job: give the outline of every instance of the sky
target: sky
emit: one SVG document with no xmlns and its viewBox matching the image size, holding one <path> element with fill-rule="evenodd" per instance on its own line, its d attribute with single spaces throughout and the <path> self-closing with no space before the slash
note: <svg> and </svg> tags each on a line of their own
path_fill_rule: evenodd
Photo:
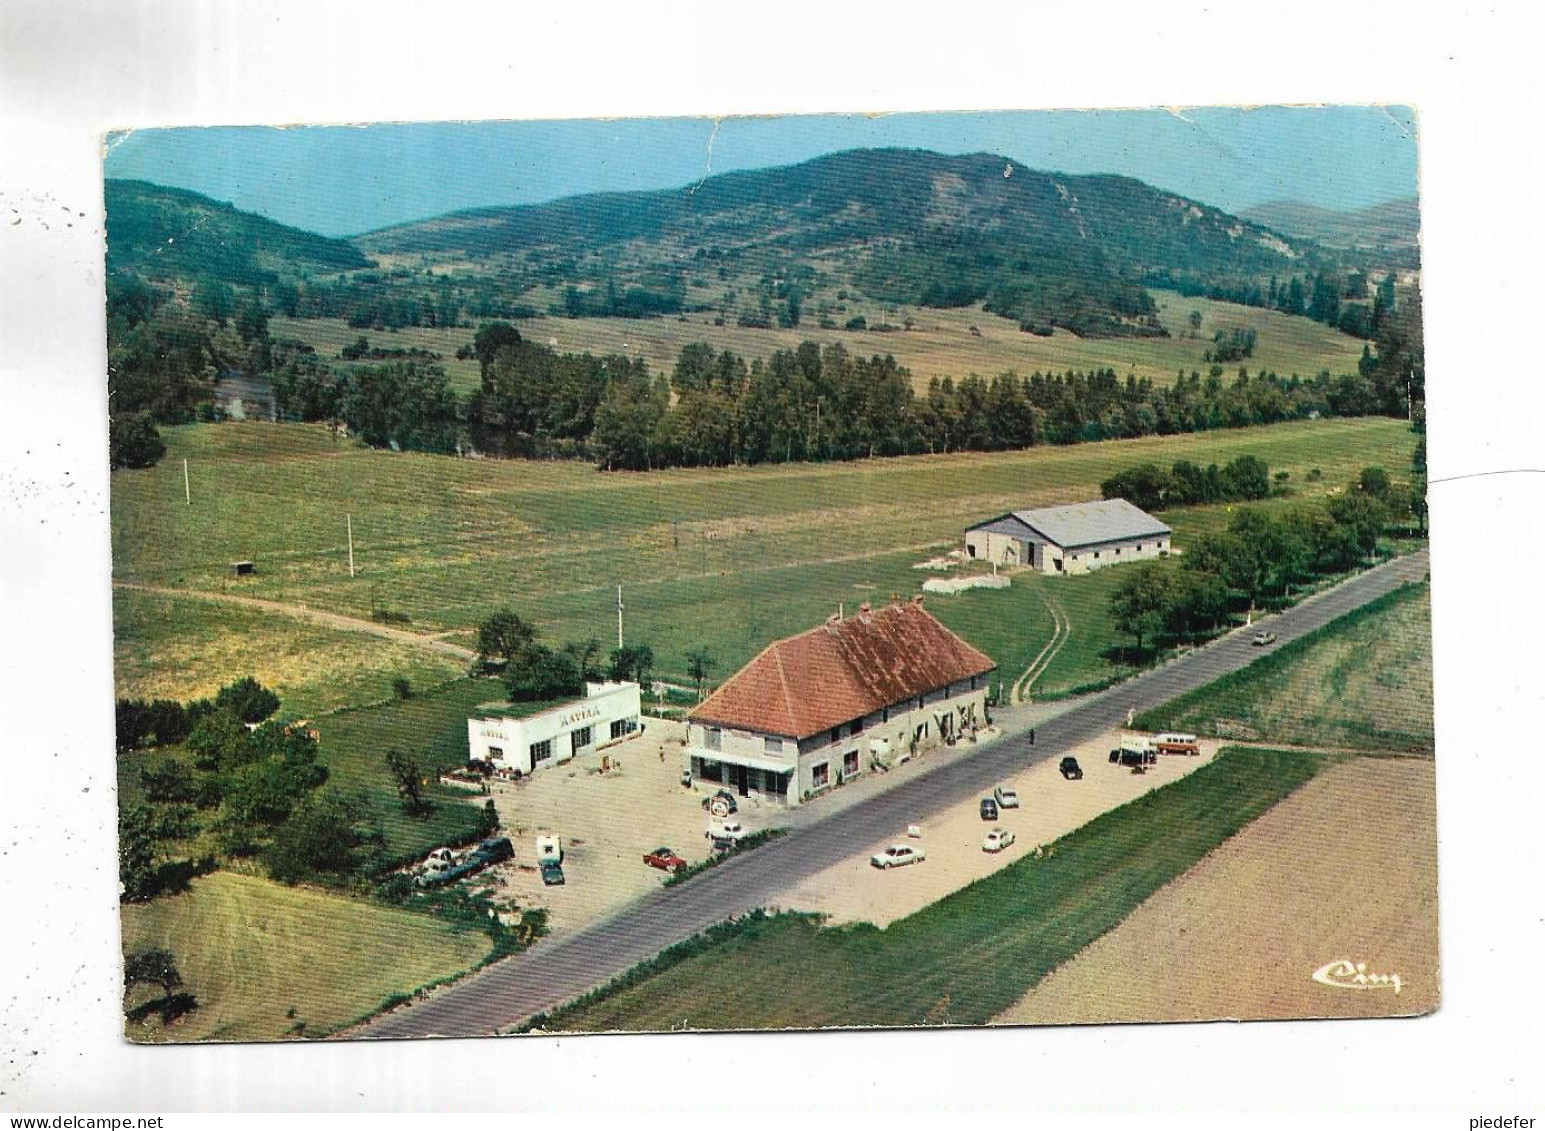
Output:
<svg viewBox="0 0 1545 1131">
<path fill-rule="evenodd" d="M 711 173 L 790 164 L 844 149 L 897 146 L 951 153 L 992 152 L 1031 167 L 1065 173 L 1122 173 L 1231 212 L 1286 198 L 1335 209 L 1355 209 L 1417 194 L 1417 130 L 1414 112 L 1404 107 L 1343 106 L 802 116 L 714 119 L 700 118 L 379 124 L 364 126 L 145 128 L 109 138 L 104 175 L 190 189 L 290 225 L 337 237 L 472 207 L 539 202 L 587 192 L 671 188 L 693 183 Z"/>
</svg>

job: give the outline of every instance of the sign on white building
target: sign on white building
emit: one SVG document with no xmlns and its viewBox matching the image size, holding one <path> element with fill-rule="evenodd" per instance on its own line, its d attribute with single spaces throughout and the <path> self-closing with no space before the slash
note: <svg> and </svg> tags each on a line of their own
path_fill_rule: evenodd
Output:
<svg viewBox="0 0 1545 1131">
<path fill-rule="evenodd" d="M 586 683 L 585 698 L 559 704 L 532 715 L 515 718 L 495 712 L 468 719 L 469 758 L 488 762 L 499 770 L 532 773 L 535 769 L 567 762 L 577 754 L 621 741 L 639 732 L 640 688 L 635 682 Z"/>
</svg>

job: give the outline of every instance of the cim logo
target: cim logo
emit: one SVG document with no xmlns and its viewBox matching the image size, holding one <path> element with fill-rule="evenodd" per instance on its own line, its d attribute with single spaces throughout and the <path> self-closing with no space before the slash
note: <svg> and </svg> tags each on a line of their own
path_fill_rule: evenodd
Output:
<svg viewBox="0 0 1545 1131">
<path fill-rule="evenodd" d="M 1339 959 L 1319 968 L 1311 975 L 1314 981 L 1333 988 L 1356 990 L 1391 989 L 1398 995 L 1403 985 L 1400 975 L 1396 973 L 1384 974 L 1370 973 L 1365 962 L 1353 962 L 1347 959 Z"/>
</svg>

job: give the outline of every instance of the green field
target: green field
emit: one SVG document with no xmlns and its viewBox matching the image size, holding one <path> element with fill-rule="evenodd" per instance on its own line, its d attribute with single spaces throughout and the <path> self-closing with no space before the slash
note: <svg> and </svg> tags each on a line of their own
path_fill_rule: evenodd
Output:
<svg viewBox="0 0 1545 1131">
<path fill-rule="evenodd" d="M 840 343 L 855 355 L 893 354 L 923 388 L 932 377 L 1044 372 L 1113 368 L 1121 378 L 1130 373 L 1169 383 L 1180 369 L 1208 371 L 1203 355 L 1216 331 L 1256 329 L 1258 337 L 1255 355 L 1244 363 L 1252 373 L 1266 369 L 1282 376 L 1356 372 L 1363 342 L 1312 320 L 1261 309 L 1155 290 L 1152 294 L 1169 338 L 1081 338 L 1063 329 L 1046 338 L 1021 332 L 1016 322 L 971 309 L 894 308 L 892 315 L 880 304 L 850 312 L 899 325 L 910 315 L 917 325 L 909 332 L 821 330 L 812 319 L 794 330 L 714 326 L 712 314 L 650 319 L 548 317 L 516 323 L 525 338 L 563 351 L 643 357 L 653 372 L 671 372 L 683 345 L 701 341 L 754 359 L 807 342 Z M 274 335 L 302 340 L 336 363 L 340 349 L 363 335 L 382 348 L 418 347 L 438 352 L 454 387 L 465 393 L 480 385 L 477 362 L 455 360 L 456 349 L 472 340 L 474 329 L 406 328 L 393 332 L 359 330 L 340 320 L 297 320 L 276 317 L 271 324 Z M 1189 337 L 1188 315 L 1194 310 L 1204 315 L 1198 339 Z"/>
<path fill-rule="evenodd" d="M 220 687 L 250 673 L 280 694 L 286 718 L 308 717 L 345 706 L 386 700 L 392 696 L 392 678 L 408 678 L 413 687 L 429 687 L 465 673 L 464 661 L 415 646 L 320 626 L 293 618 L 201 599 L 119 589 L 114 596 L 114 669 L 118 695 L 186 700 L 213 695 Z"/>
<path fill-rule="evenodd" d="M 158 1022 L 127 1030 L 130 1040 L 272 1040 L 292 1036 L 319 1037 L 375 1011 L 392 994 L 406 993 L 460 973 L 482 961 L 490 953 L 489 937 L 421 915 L 382 907 L 312 889 L 290 888 L 256 877 L 220 872 L 195 880 L 188 892 L 122 908 L 124 952 L 156 947 L 172 950 L 187 990 L 197 998 L 199 1007 L 163 1031 Z"/>
<path fill-rule="evenodd" d="M 1048 859 L 1027 857 L 883 930 L 864 923 L 826 930 L 810 916 L 776 915 L 721 930 L 716 940 L 685 943 L 622 979 L 618 985 L 539 1023 L 542 1028 L 567 1031 L 719 1029 L 986 1023 L 1053 969 L 1126 918 L 1141 902 L 1311 778 L 1326 762 L 1324 755 L 1230 747 L 1206 768 L 1108 813 L 1056 842 Z"/>
<path fill-rule="evenodd" d="M 1237 738 L 1247 733 L 1267 741 L 1306 745 L 1430 752 L 1434 749 L 1430 586 L 1408 585 L 1264 656 L 1261 660 L 1143 716 L 1137 722 L 1146 729 L 1180 729 Z"/>
<path fill-rule="evenodd" d="M 913 593 L 925 575 L 908 567 L 930 553 L 958 543 L 965 525 L 1007 510 L 1098 497 L 1100 481 L 1115 471 L 1147 460 L 1220 462 L 1254 453 L 1300 486 L 1310 468 L 1321 468 L 1325 484 L 1344 483 L 1366 464 L 1407 467 L 1415 438 L 1401 420 L 1363 419 L 1300 422 L 1269 427 L 1005 453 L 915 457 L 854 463 L 607 474 L 570 462 L 486 461 L 372 450 L 333 437 L 321 426 L 245 423 L 167 428 L 168 456 L 155 469 L 115 473 L 113 485 L 114 576 L 129 582 L 258 596 L 368 618 L 374 606 L 409 613 L 416 631 L 469 630 L 492 610 L 509 605 L 536 622 L 546 640 L 615 639 L 615 584 L 625 585 L 627 635 L 655 646 L 661 676 L 685 679 L 685 649 L 702 643 L 714 654 L 721 679 L 775 637 L 814 625 L 843 605 Z M 1060 581 L 1059 597 L 1076 623 L 1096 623 L 1109 579 L 1098 576 Z M 1073 687 L 1109 673 L 1086 662 L 1109 644 L 1091 640 L 1092 652 L 1069 645 L 1042 687 Z M 943 617 L 992 623 L 997 614 L 976 595 L 933 601 Z M 344 516 L 353 517 L 357 577 L 349 578 Z M 1042 623 L 1039 601 L 1018 601 L 1016 617 L 1029 624 Z M 255 559 L 257 575 L 233 580 L 229 561 Z M 189 458 L 194 505 L 183 502 L 181 458 Z M 289 634 L 294 624 L 273 622 L 256 633 Z M 1045 638 L 1024 644 L 1034 655 Z"/>
</svg>

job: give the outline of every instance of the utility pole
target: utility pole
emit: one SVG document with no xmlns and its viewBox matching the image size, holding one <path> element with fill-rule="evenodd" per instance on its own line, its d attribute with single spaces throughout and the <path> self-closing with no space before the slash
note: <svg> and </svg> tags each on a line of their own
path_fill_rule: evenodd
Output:
<svg viewBox="0 0 1545 1131">
<path fill-rule="evenodd" d="M 352 519 L 351 515 L 346 515 L 346 519 L 348 536 L 348 549 L 349 573 L 351 578 L 355 578 L 355 570 L 354 555 L 352 541 Z"/>
<path fill-rule="evenodd" d="M 183 464 L 185 491 L 185 496 L 187 505 L 191 506 L 191 492 L 188 465 L 188 460 L 184 457 Z"/>
<path fill-rule="evenodd" d="M 623 613 L 624 609 L 622 593 L 622 587 L 619 583 L 617 587 L 617 603 L 618 649 L 623 648 Z"/>
</svg>

